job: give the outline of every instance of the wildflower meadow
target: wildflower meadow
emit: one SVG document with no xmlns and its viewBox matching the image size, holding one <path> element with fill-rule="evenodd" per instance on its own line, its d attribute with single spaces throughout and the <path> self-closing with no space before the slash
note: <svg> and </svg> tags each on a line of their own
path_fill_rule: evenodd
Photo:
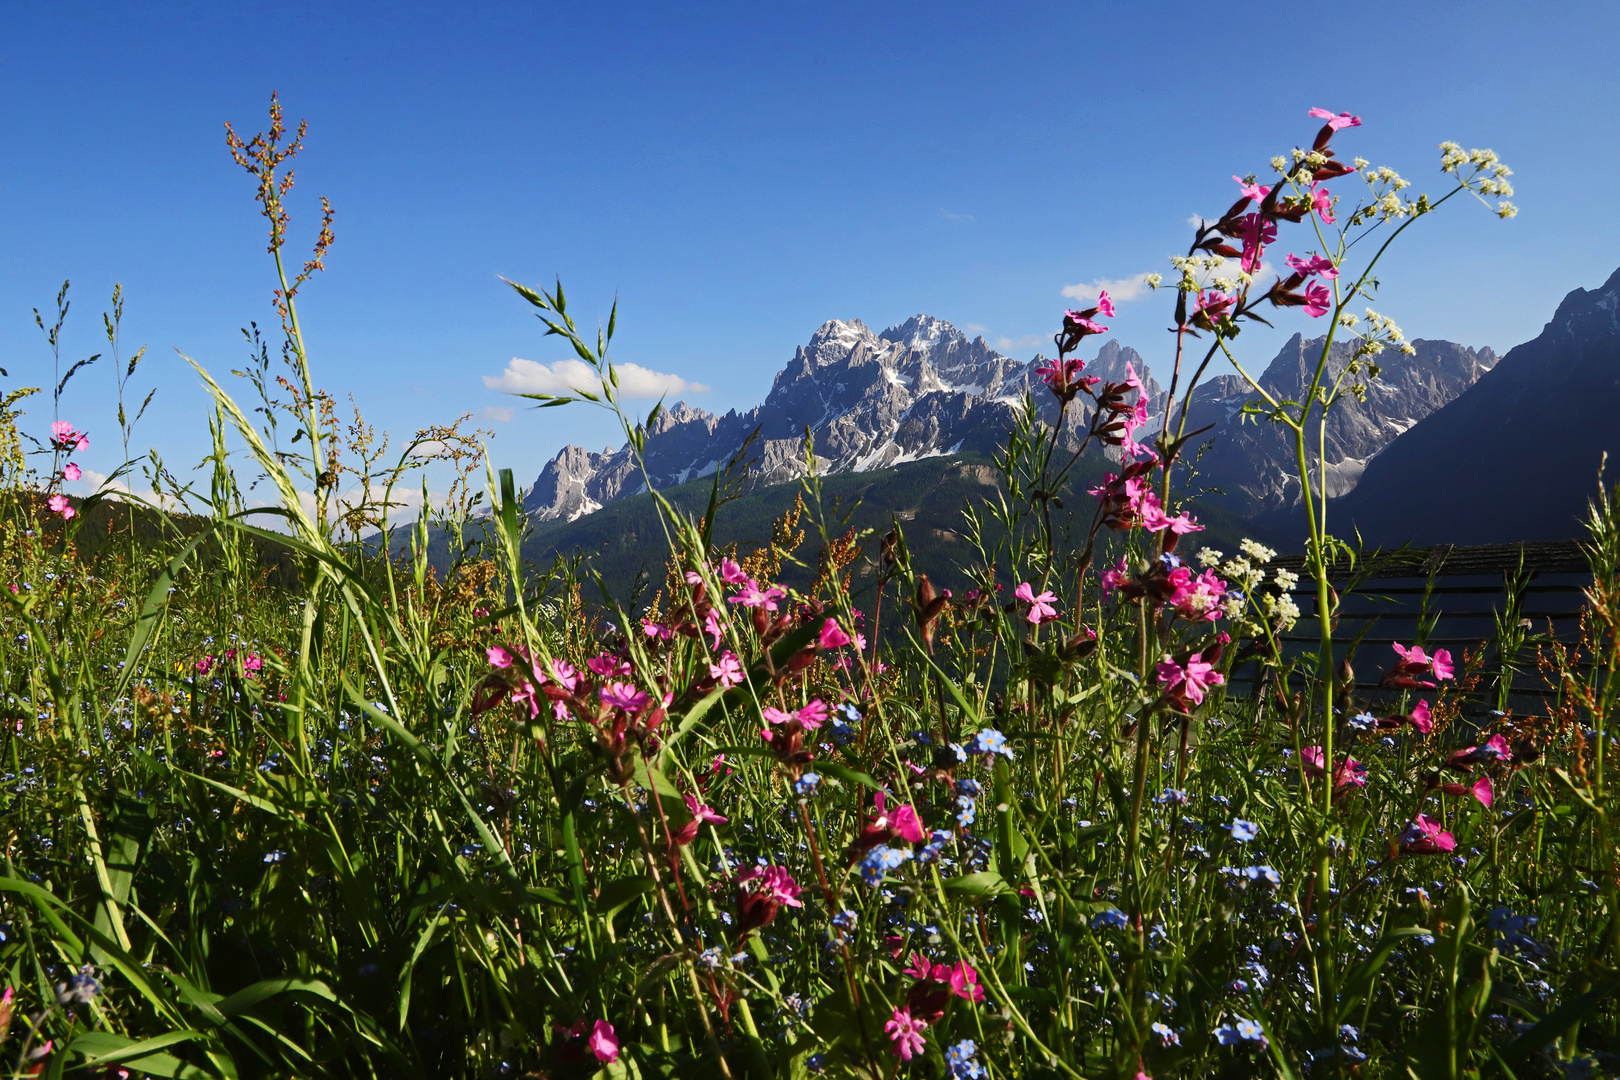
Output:
<svg viewBox="0 0 1620 1080">
<path fill-rule="evenodd" d="M 850 528 L 806 450 L 801 502 L 764 545 L 715 534 L 715 513 L 744 478 L 722 469 L 704 515 L 661 504 L 668 562 L 641 596 L 605 595 L 588 560 L 526 565 L 520 491 L 464 423 L 419 432 L 399 453 L 321 390 L 297 308 L 335 238 L 330 206 L 306 261 L 292 258 L 286 197 L 302 136 L 274 105 L 267 132 L 228 140 L 268 224 L 276 317 L 232 377 L 193 365 L 214 403 L 205 484 L 185 485 L 139 443 L 139 393 L 105 426 L 72 412 L 75 367 L 0 397 L 0 650 L 5 862 L 0 880 L 0 1071 L 9 1076 L 412 1077 L 1445 1078 L 1616 1075 L 1620 907 L 1606 770 L 1620 666 L 1620 507 L 1595 489 L 1587 545 L 1593 576 L 1579 645 L 1543 646 L 1539 666 L 1558 691 L 1537 709 L 1504 710 L 1479 648 L 1362 645 L 1337 633 L 1335 607 L 1364 552 L 1335 535 L 1322 479 L 1323 416 L 1377 377 L 1380 353 L 1411 347 L 1378 305 L 1377 272 L 1399 237 L 1441 209 L 1512 215 L 1508 171 L 1492 153 L 1441 144 L 1435 197 L 1340 148 L 1371 133 L 1351 114 L 1301 109 L 1304 144 L 1235 179 L 1231 209 L 1200 225 L 1157 288 L 1175 336 L 1168 394 L 1090 375 L 1077 354 L 1114 313 L 1109 296 L 1063 315 L 1038 399 L 1006 440 L 998 497 L 962 508 L 960 560 L 951 568 L 914 563 L 902 521 L 886 532 Z M 1186 427 L 1192 391 L 1218 358 L 1249 379 L 1251 420 L 1283 431 L 1296 450 L 1302 572 L 1254 540 L 1224 552 L 1205 544 L 1189 489 L 1200 433 Z M 589 389 L 531 404 L 610 409 L 638 451 L 654 418 L 626 413 L 610 348 L 618 313 L 583 329 L 562 290 L 511 286 L 596 376 Z M 1249 373 L 1240 330 L 1290 319 L 1328 334 L 1304 400 L 1274 400 Z M 129 464 L 94 496 L 68 496 L 88 440 L 122 438 Z M 105 323 L 120 395 L 140 370 Z M 427 505 L 426 465 L 456 476 L 449 500 Z M 1112 470 L 1090 493 L 1070 482 L 1083 455 Z M 67 291 L 40 327 L 56 348 Z M 449 567 L 429 562 L 431 538 L 448 538 Z M 1329 366 L 1334 340 L 1353 342 L 1349 364 Z M 937 588 L 948 569 L 974 588 Z"/>
</svg>

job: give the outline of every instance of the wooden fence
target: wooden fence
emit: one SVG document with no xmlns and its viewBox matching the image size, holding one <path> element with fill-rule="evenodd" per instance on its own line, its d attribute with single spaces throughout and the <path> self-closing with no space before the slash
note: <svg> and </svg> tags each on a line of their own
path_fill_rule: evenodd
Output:
<svg viewBox="0 0 1620 1080">
<path fill-rule="evenodd" d="M 1431 653 L 1436 648 L 1450 648 L 1460 667 L 1463 651 L 1485 644 L 1488 648 L 1479 686 L 1506 706 L 1524 708 L 1557 692 L 1540 678 L 1535 662 L 1535 645 L 1551 640 L 1572 643 L 1578 639 L 1583 590 L 1591 584 L 1591 574 L 1579 543 L 1572 540 L 1471 546 L 1445 546 L 1380 553 L 1353 570 L 1346 564 L 1334 579 L 1341 595 L 1336 638 L 1347 641 L 1359 638 L 1354 661 L 1358 689 L 1375 688 L 1383 671 L 1395 660 L 1391 643 L 1410 644 L 1420 636 Z M 1304 652 L 1319 640 L 1314 632 L 1315 590 L 1303 574 L 1303 555 L 1275 559 L 1267 569 L 1282 567 L 1303 575 L 1293 595 L 1305 617 L 1284 640 Z"/>
</svg>

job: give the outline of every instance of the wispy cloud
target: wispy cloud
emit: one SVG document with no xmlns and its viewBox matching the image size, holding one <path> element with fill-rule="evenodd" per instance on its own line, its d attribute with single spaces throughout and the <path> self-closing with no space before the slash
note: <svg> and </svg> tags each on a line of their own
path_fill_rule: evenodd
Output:
<svg viewBox="0 0 1620 1080">
<path fill-rule="evenodd" d="M 1143 273 L 1123 279 L 1099 279 L 1087 284 L 1078 284 L 1066 286 L 1061 290 L 1061 295 L 1080 301 L 1090 301 L 1098 299 L 1102 291 L 1107 291 L 1112 300 L 1122 302 L 1137 299 L 1145 295 L 1150 291 L 1146 282 L 1147 274 Z"/>
<path fill-rule="evenodd" d="M 497 422 L 509 422 L 513 419 L 514 413 L 513 408 L 502 406 L 488 406 L 483 409 L 483 414 L 487 419 Z"/>
<path fill-rule="evenodd" d="M 977 334 L 982 334 L 988 330 L 986 326 L 974 323 L 964 323 L 962 329 L 967 332 Z"/>
<path fill-rule="evenodd" d="M 940 213 L 942 217 L 948 220 L 970 223 L 976 223 L 976 219 L 974 215 L 970 214 L 954 212 L 944 208 L 940 208 Z"/>
<path fill-rule="evenodd" d="M 513 357 L 499 376 L 482 376 L 485 387 L 512 393 L 563 394 L 575 389 L 600 392 L 600 382 L 594 371 L 579 359 L 565 359 L 549 364 Z M 709 391 L 709 386 L 687 380 L 675 374 L 658 372 L 633 363 L 614 364 L 619 380 L 618 392 L 622 398 L 648 398 L 683 393 L 701 393 Z"/>
<path fill-rule="evenodd" d="M 1040 334 L 1028 334 L 1015 338 L 1003 336 L 996 339 L 994 343 L 995 348 L 1004 352 L 1041 346 L 1050 339 Z"/>
</svg>

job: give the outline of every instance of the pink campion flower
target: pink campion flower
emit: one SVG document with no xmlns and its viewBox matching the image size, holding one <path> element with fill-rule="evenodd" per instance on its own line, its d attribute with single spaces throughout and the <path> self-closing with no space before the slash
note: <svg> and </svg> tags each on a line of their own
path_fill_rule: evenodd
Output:
<svg viewBox="0 0 1620 1080">
<path fill-rule="evenodd" d="M 1366 782 L 1366 765 L 1347 758 L 1335 769 L 1334 786 L 1336 790 L 1349 786 L 1364 786 Z M 1301 762 L 1308 777 L 1319 778 L 1326 774 L 1324 752 L 1320 745 L 1301 748 Z"/>
<path fill-rule="evenodd" d="M 1451 833 L 1443 829 L 1441 823 L 1425 814 L 1420 814 L 1405 829 L 1398 840 L 1401 854 L 1427 854 L 1450 853 L 1456 849 L 1456 840 Z"/>
<path fill-rule="evenodd" d="M 690 586 L 695 587 L 703 583 L 703 578 L 701 574 L 694 570 L 688 570 L 683 573 L 683 578 L 686 584 Z"/>
<path fill-rule="evenodd" d="M 1213 664 L 1202 661 L 1201 653 L 1193 653 L 1184 667 L 1168 657 L 1160 662 L 1157 667 L 1158 681 L 1165 685 L 1166 696 L 1183 704 L 1190 702 L 1194 705 L 1201 704 L 1209 687 L 1223 684 L 1225 680 L 1223 675 L 1215 670 Z"/>
<path fill-rule="evenodd" d="M 1311 197 L 1313 209 L 1325 224 L 1336 224 L 1336 218 L 1333 212 L 1333 197 L 1319 184 L 1312 187 Z"/>
<path fill-rule="evenodd" d="M 578 672 L 571 664 L 563 660 L 554 660 L 551 662 L 550 675 L 551 679 L 568 691 L 572 692 L 576 689 Z M 626 663 L 624 673 L 629 674 L 629 668 Z M 542 682 L 546 676 L 542 673 Z"/>
<path fill-rule="evenodd" d="M 197 672 L 202 675 L 207 675 L 211 670 L 216 662 L 214 656 L 210 655 L 205 655 L 195 665 Z"/>
<path fill-rule="evenodd" d="M 1099 315 L 1111 318 L 1115 316 L 1115 307 L 1111 298 L 1106 290 L 1100 290 L 1097 305 Z"/>
<path fill-rule="evenodd" d="M 751 608 L 762 608 L 767 611 L 774 612 L 778 610 L 777 601 L 786 597 L 785 591 L 775 586 L 763 588 L 754 579 L 750 578 L 745 580 L 737 594 L 729 598 L 729 602 Z"/>
<path fill-rule="evenodd" d="M 1491 737 L 1486 743 L 1456 751 L 1448 758 L 1447 767 L 1466 771 L 1476 765 L 1500 761 L 1511 761 L 1513 757 L 1507 739 L 1499 734 Z"/>
<path fill-rule="evenodd" d="M 1443 681 L 1454 679 L 1454 666 L 1450 652 L 1446 649 L 1437 649 L 1431 661 L 1431 671 L 1435 678 Z"/>
<path fill-rule="evenodd" d="M 1232 179 L 1240 185 L 1240 196 L 1249 198 L 1258 202 L 1264 199 L 1270 192 L 1270 187 L 1247 182 L 1242 178 L 1234 175 Z"/>
<path fill-rule="evenodd" d="M 1319 108 L 1312 108 L 1308 113 L 1309 117 L 1327 120 L 1327 126 L 1336 131 L 1349 127 L 1357 127 L 1362 126 L 1362 119 L 1345 112 L 1336 115 L 1327 110 Z"/>
<path fill-rule="evenodd" d="M 64 467 L 63 474 L 64 481 L 75 481 L 79 480 L 82 474 L 81 467 L 76 463 L 70 462 Z"/>
<path fill-rule="evenodd" d="M 1488 808 L 1492 805 L 1494 798 L 1494 791 L 1490 778 L 1482 775 L 1473 785 L 1466 785 L 1458 783 L 1448 783 L 1440 785 L 1440 789 L 1444 794 L 1454 796 L 1470 795 L 1477 799 L 1484 807 Z"/>
<path fill-rule="evenodd" d="M 619 1055 L 619 1043 L 613 1025 L 604 1020 L 596 1020 L 588 1039 L 588 1047 L 597 1060 L 604 1063 L 614 1063 Z"/>
<path fill-rule="evenodd" d="M 616 655 L 604 653 L 587 660 L 587 668 L 595 674 L 603 678 L 622 677 L 630 675 L 632 670 L 629 660 Z"/>
<path fill-rule="evenodd" d="M 1420 699 L 1407 718 L 1414 728 L 1426 735 L 1432 733 L 1434 725 L 1429 704 L 1426 700 Z"/>
<path fill-rule="evenodd" d="M 542 695 L 537 690 L 534 684 L 525 680 L 521 686 L 513 690 L 510 696 L 514 705 L 528 705 L 529 720 L 535 719 L 539 713 L 539 702 Z"/>
<path fill-rule="evenodd" d="M 1071 326 L 1084 329 L 1093 334 L 1105 333 L 1109 328 L 1100 325 L 1091 319 L 1084 317 L 1079 311 L 1065 311 L 1065 318 Z"/>
<path fill-rule="evenodd" d="M 72 424 L 66 421 L 59 420 L 51 423 L 51 430 L 53 439 L 58 442 L 66 442 L 74 432 L 74 428 Z"/>
<path fill-rule="evenodd" d="M 753 867 L 738 877 L 739 936 L 746 935 L 749 931 L 766 926 L 774 920 L 782 906 L 801 908 L 800 887 L 784 867 L 774 866 Z"/>
<path fill-rule="evenodd" d="M 495 645 L 486 648 L 486 655 L 491 665 L 499 669 L 509 668 L 514 663 L 514 656 L 506 647 Z"/>
<path fill-rule="evenodd" d="M 907 1063 L 915 1056 L 921 1054 L 927 1042 L 923 1034 L 927 1027 L 926 1021 L 913 1017 L 908 1007 L 896 1007 L 893 1011 L 893 1018 L 885 1023 L 885 1028 L 894 1044 L 890 1051 Z"/>
<path fill-rule="evenodd" d="M 1215 290 L 1205 290 L 1200 293 L 1194 309 L 1194 317 L 1210 328 L 1224 317 L 1235 303 L 1237 298 Z"/>
<path fill-rule="evenodd" d="M 812 700 L 793 714 L 806 730 L 816 730 L 827 719 L 828 713 L 827 707 L 821 699 L 817 698 Z"/>
<path fill-rule="evenodd" d="M 1134 366 L 1131 362 L 1127 362 L 1126 367 L 1127 377 L 1123 384 L 1128 388 L 1133 388 L 1140 392 L 1144 391 L 1143 383 L 1140 378 L 1134 370 Z"/>
<path fill-rule="evenodd" d="M 704 617 L 703 634 L 711 638 L 710 649 L 719 649 L 723 635 L 722 625 L 716 609 L 710 608 Z"/>
<path fill-rule="evenodd" d="M 772 706 L 764 706 L 762 710 L 762 717 L 768 724 L 775 725 L 786 724 L 794 719 L 795 714 L 791 712 L 782 710 Z"/>
<path fill-rule="evenodd" d="M 1336 279 L 1339 272 L 1331 260 L 1323 256 L 1313 255 L 1306 259 L 1302 259 L 1293 254 L 1286 256 L 1285 262 L 1290 268 L 1303 275 L 1317 275 L 1328 280 Z"/>
<path fill-rule="evenodd" d="M 709 665 L 710 676 L 721 686 L 727 689 L 739 685 L 744 681 L 744 677 L 739 660 L 735 653 L 728 650 L 720 658 L 718 663 Z"/>
<path fill-rule="evenodd" d="M 1198 524 L 1186 511 L 1174 517 L 1166 516 L 1155 495 L 1150 503 L 1144 497 L 1142 512 L 1142 526 L 1148 530 L 1154 532 L 1168 530 L 1178 536 L 1204 530 L 1204 526 Z"/>
<path fill-rule="evenodd" d="M 649 619 L 642 622 L 642 629 L 645 636 L 662 641 L 669 641 L 673 635 L 669 626 Z"/>
<path fill-rule="evenodd" d="M 1128 571 L 1126 559 L 1122 556 L 1115 566 L 1103 571 L 1099 576 L 1101 588 L 1105 599 L 1115 591 L 1129 582 L 1130 578 Z"/>
<path fill-rule="evenodd" d="M 818 647 L 824 650 L 840 648 L 850 644 L 852 639 L 839 625 L 835 619 L 827 618 L 824 622 L 819 634 Z"/>
<path fill-rule="evenodd" d="M 685 795 L 684 799 L 693 818 L 700 823 L 709 823 L 720 824 L 728 822 L 728 818 L 720 815 L 710 807 L 701 803 L 693 795 Z"/>
<path fill-rule="evenodd" d="M 52 512 L 60 514 L 64 520 L 70 520 L 78 513 L 65 496 L 58 494 L 50 497 L 47 501 L 47 506 Z"/>
<path fill-rule="evenodd" d="M 915 950 L 907 966 L 904 970 L 904 974 L 911 976 L 915 981 L 928 981 L 931 977 L 933 967 L 927 957 L 919 950 Z"/>
<path fill-rule="evenodd" d="M 612 682 L 599 690 L 599 698 L 606 705 L 632 713 L 639 712 L 650 700 L 649 695 L 632 684 Z"/>
<path fill-rule="evenodd" d="M 1243 246 L 1240 262 L 1243 272 L 1251 274 L 1256 273 L 1266 246 L 1275 241 L 1278 232 L 1276 223 L 1257 213 L 1250 213 L 1241 219 L 1243 228 L 1242 241 Z"/>
<path fill-rule="evenodd" d="M 985 999 L 985 991 L 978 983 L 977 972 L 965 961 L 959 961 L 950 967 L 948 979 L 952 994 L 972 1003 L 982 1003 Z"/>
<path fill-rule="evenodd" d="M 1330 311 L 1333 305 L 1332 296 L 1327 286 L 1314 282 L 1304 288 L 1306 314 L 1313 318 L 1320 317 Z"/>
<path fill-rule="evenodd" d="M 1212 569 L 1207 569 L 1195 579 L 1191 579 L 1173 593 L 1167 602 L 1174 606 L 1178 614 L 1190 621 L 1215 621 L 1223 615 L 1222 601 L 1227 585 Z"/>
<path fill-rule="evenodd" d="M 926 837 L 915 808 L 909 804 L 901 804 L 889 818 L 889 828 L 896 835 L 913 843 L 921 843 Z"/>
<path fill-rule="evenodd" d="M 1025 582 L 1018 585 L 1015 591 L 1015 598 L 1032 606 L 1027 615 L 1028 621 L 1037 626 L 1044 622 L 1056 619 L 1057 615 L 1055 604 L 1057 597 L 1050 591 L 1044 591 L 1036 596 L 1030 583 Z"/>
<path fill-rule="evenodd" d="M 243 667 L 246 672 L 256 672 L 261 670 L 263 662 L 259 654 L 255 653 L 250 653 L 243 659 Z"/>
<path fill-rule="evenodd" d="M 723 582 L 734 585 L 739 585 L 749 580 L 747 575 L 742 569 L 739 564 L 729 557 L 721 559 L 719 574 Z"/>
</svg>

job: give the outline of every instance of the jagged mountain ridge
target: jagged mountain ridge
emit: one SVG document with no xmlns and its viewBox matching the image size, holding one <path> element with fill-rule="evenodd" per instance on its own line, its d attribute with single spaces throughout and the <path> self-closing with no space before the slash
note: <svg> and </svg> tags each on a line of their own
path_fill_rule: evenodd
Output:
<svg viewBox="0 0 1620 1080">
<path fill-rule="evenodd" d="M 1510 350 L 1475 386 L 1406 432 L 1368 466 L 1358 489 L 1336 503 L 1332 512 L 1346 532 L 1352 524 L 1375 543 L 1482 543 L 1579 537 L 1588 500 L 1595 496 L 1596 475 L 1603 454 L 1620 455 L 1620 269 L 1600 289 L 1569 292 L 1539 336 Z"/>
<path fill-rule="evenodd" d="M 1498 356 L 1489 348 L 1472 349 L 1448 341 L 1413 339 L 1415 355 L 1388 350 L 1379 356 L 1380 377 L 1366 382 L 1365 401 L 1346 395 L 1329 412 L 1325 441 L 1326 485 L 1331 499 L 1355 490 L 1368 464 L 1404 433 L 1463 394 L 1497 364 Z M 1291 431 L 1262 417 L 1243 417 L 1243 404 L 1258 398 L 1238 375 L 1221 375 L 1202 384 L 1194 393 L 1186 431 L 1214 425 L 1198 442 L 1214 441 L 1198 464 L 1198 486 L 1217 488 L 1221 493 L 1203 498 L 1247 519 L 1287 511 L 1301 500 Z M 1303 399 L 1325 338 L 1305 339 L 1297 333 L 1285 344 L 1258 380 L 1277 400 L 1296 401 Z M 1350 359 L 1352 344 L 1338 340 L 1329 355 L 1329 373 L 1336 375 Z M 1314 458 L 1316 447 L 1314 427 L 1307 445 Z"/>
<path fill-rule="evenodd" d="M 662 411 L 649 430 L 644 457 L 654 484 L 662 488 L 714 473 L 730 459 L 757 427 L 761 436 L 750 454 L 758 458 L 749 476 L 756 487 L 792 480 L 803 474 L 803 432 L 810 426 L 820 469 L 829 472 L 872 471 L 928 457 L 961 452 L 991 452 L 1003 444 L 1026 392 L 1036 389 L 1039 407 L 1055 416 L 1055 407 L 1034 372 L 1043 356 L 1022 363 L 995 351 L 980 337 L 971 339 L 946 321 L 921 314 L 876 335 L 859 320 L 829 320 L 776 376 L 765 402 L 751 410 L 718 416 L 681 401 Z M 525 509 L 537 520 L 576 519 L 614 500 L 643 491 L 644 483 L 628 446 L 598 453 L 569 445 L 546 465 L 525 498 Z M 1106 379 L 1124 379 L 1126 364 L 1132 364 L 1152 394 L 1159 393 L 1138 353 L 1110 339 L 1086 369 Z"/>
</svg>

